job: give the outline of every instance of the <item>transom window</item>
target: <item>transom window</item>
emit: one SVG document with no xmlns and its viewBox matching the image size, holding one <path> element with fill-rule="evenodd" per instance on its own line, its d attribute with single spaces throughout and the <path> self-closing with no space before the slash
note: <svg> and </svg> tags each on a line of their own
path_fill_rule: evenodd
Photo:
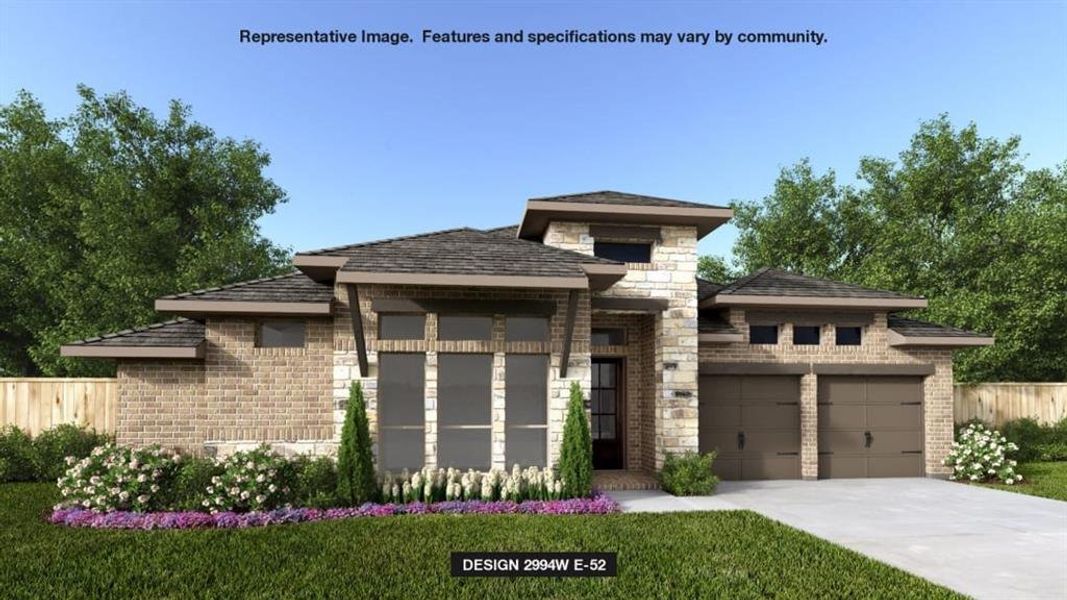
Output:
<svg viewBox="0 0 1067 600">
<path fill-rule="evenodd" d="M 438 322 L 438 340 L 490 340 L 492 333 L 492 317 L 485 316 L 440 315 Z"/>
<path fill-rule="evenodd" d="M 820 326 L 816 325 L 794 325 L 793 330 L 793 345 L 819 345 L 820 341 Z"/>
<path fill-rule="evenodd" d="M 425 336 L 425 314 L 384 314 L 379 316 L 379 339 L 388 340 L 422 340 Z"/>
<path fill-rule="evenodd" d="M 306 328 L 304 321 L 272 321 L 261 321 L 257 324 L 256 341 L 256 346 L 264 348 L 289 347 L 299 348 L 305 346 Z"/>
<path fill-rule="evenodd" d="M 772 345 L 778 343 L 778 325 L 750 325 L 750 344 L 768 344 Z"/>
<path fill-rule="evenodd" d="M 836 344 L 840 346 L 856 346 L 861 345 L 862 339 L 862 327 L 858 326 L 835 326 Z"/>
<path fill-rule="evenodd" d="M 511 342 L 538 341 L 548 341 L 549 337 L 549 319 L 545 317 L 508 317 L 506 320 L 506 341 Z"/>
<path fill-rule="evenodd" d="M 594 245 L 594 256 L 622 262 L 635 263 L 651 263 L 651 244 L 647 243 L 600 242 L 595 240 Z"/>
<path fill-rule="evenodd" d="M 591 332 L 591 345 L 596 346 L 625 345 L 626 341 L 625 328 L 593 328 Z"/>
</svg>

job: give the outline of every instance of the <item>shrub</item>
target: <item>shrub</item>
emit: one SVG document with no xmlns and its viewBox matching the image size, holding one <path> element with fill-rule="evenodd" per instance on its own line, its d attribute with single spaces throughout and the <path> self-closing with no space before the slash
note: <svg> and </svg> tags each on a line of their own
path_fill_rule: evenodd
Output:
<svg viewBox="0 0 1067 600">
<path fill-rule="evenodd" d="M 713 492 L 719 480 L 713 473 L 712 466 L 716 455 L 714 451 L 702 455 L 691 451 L 680 454 L 667 453 L 660 475 L 660 480 L 664 491 L 676 496 L 708 495 Z"/>
<path fill-rule="evenodd" d="M 36 452 L 32 440 L 28 434 L 16 426 L 11 425 L 0 429 L 0 461 L 3 467 L 0 471 L 0 482 L 19 481 L 33 481 L 36 475 L 35 458 Z"/>
<path fill-rule="evenodd" d="M 183 462 L 174 480 L 173 489 L 167 495 L 167 507 L 180 510 L 199 510 L 204 508 L 203 502 L 207 499 L 206 490 L 211 485 L 214 478 L 223 474 L 224 470 L 221 464 L 210 458 L 192 458 Z"/>
<path fill-rule="evenodd" d="M 87 457 L 95 447 L 104 445 L 112 441 L 111 436 L 71 424 L 62 424 L 42 432 L 33 440 L 34 450 L 34 463 L 37 479 L 43 481 L 54 481 L 63 476 L 69 466 L 66 462 L 66 457 L 74 457 L 77 461 Z"/>
<path fill-rule="evenodd" d="M 580 387 L 577 382 L 572 382 L 568 410 L 564 427 L 563 438 L 559 461 L 559 477 L 562 481 L 564 498 L 588 497 L 592 491 L 592 448 L 590 431 L 586 416 L 584 398 Z"/>
<path fill-rule="evenodd" d="M 69 457 L 67 461 L 71 468 L 57 481 L 62 498 L 60 506 L 72 506 L 101 511 L 113 511 L 117 510 L 141 512 L 165 508 L 181 458 L 178 454 L 171 454 L 156 446 L 135 450 L 108 443 L 93 449 L 88 457 L 79 460 Z"/>
<path fill-rule="evenodd" d="M 362 389 L 359 382 L 354 382 L 351 386 L 338 455 L 336 496 L 341 503 L 352 506 L 375 500 L 378 492 L 372 448 Z"/>
<path fill-rule="evenodd" d="M 291 462 L 274 452 L 266 444 L 252 450 L 236 452 L 221 462 L 222 473 L 212 477 L 210 485 L 206 486 L 206 496 L 201 502 L 202 507 L 213 513 L 221 511 L 243 512 L 269 510 L 284 505 L 289 499 L 293 470 Z"/>
<path fill-rule="evenodd" d="M 382 502 L 402 504 L 417 502 L 429 503 L 455 500 L 459 501 L 476 500 L 490 501 L 507 500 L 518 502 L 529 500 L 557 500 L 564 497 L 562 482 L 556 478 L 551 470 L 534 467 L 522 469 L 516 464 L 511 472 L 495 469 L 484 472 L 469 470 L 424 468 L 413 473 L 405 471 L 398 478 L 387 472 L 380 481 Z"/>
<path fill-rule="evenodd" d="M 293 460 L 295 472 L 295 482 L 293 494 L 294 501 L 298 506 L 320 508 L 332 507 L 337 505 L 336 491 L 338 482 L 337 467 L 335 461 L 329 457 L 323 457 L 313 458 L 305 456 L 300 456 Z"/>
<path fill-rule="evenodd" d="M 1037 421 L 1031 418 L 1021 418 L 1006 422 L 1002 425 L 1000 431 L 1002 435 L 1019 448 L 1015 455 L 1016 460 L 1027 462 L 1038 459 L 1039 452 L 1038 448 L 1046 439 L 1046 431 Z"/>
<path fill-rule="evenodd" d="M 998 480 L 1009 485 L 1022 481 L 1022 476 L 1014 472 L 1017 461 L 1010 459 L 1009 455 L 1018 450 L 1018 446 L 997 431 L 993 431 L 981 424 L 973 424 L 964 428 L 958 435 L 957 439 L 945 460 L 945 465 L 953 467 L 953 472 L 949 479 L 958 480 L 966 480 L 975 482 Z"/>
</svg>

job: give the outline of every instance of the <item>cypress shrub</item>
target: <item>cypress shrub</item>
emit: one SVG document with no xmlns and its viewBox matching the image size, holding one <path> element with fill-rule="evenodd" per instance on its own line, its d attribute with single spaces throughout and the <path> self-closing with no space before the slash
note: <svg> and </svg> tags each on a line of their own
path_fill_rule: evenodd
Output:
<svg viewBox="0 0 1067 600">
<path fill-rule="evenodd" d="M 559 476 L 563 483 L 563 497 L 588 497 L 592 491 L 592 448 L 590 431 L 586 416 L 584 398 L 580 387 L 577 382 L 572 382 L 568 407 L 558 468 Z"/>
<path fill-rule="evenodd" d="M 376 500 L 378 492 L 372 448 L 363 392 L 359 382 L 352 382 L 338 453 L 337 472 L 337 491 L 338 501 L 346 505 L 353 506 Z"/>
</svg>

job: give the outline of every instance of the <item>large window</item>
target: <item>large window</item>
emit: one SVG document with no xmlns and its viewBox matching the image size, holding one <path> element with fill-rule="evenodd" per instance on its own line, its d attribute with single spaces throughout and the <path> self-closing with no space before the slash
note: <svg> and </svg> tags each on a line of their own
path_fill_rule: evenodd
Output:
<svg viewBox="0 0 1067 600">
<path fill-rule="evenodd" d="M 836 336 L 836 345 L 841 346 L 856 346 L 861 345 L 862 337 L 862 327 L 858 326 L 835 326 Z"/>
<path fill-rule="evenodd" d="M 544 467 L 547 463 L 547 403 L 548 357 L 544 355 L 529 355 L 509 354 L 506 358 L 505 458 L 507 467 L 518 464 L 522 467 L 533 466 Z"/>
<path fill-rule="evenodd" d="M 651 263 L 651 244 L 647 243 L 595 242 L 594 243 L 594 256 L 622 262 L 635 263 Z"/>
<path fill-rule="evenodd" d="M 305 347 L 306 328 L 304 321 L 271 320 L 258 323 L 256 335 L 256 346 L 264 348 L 287 347 Z"/>
<path fill-rule="evenodd" d="M 492 332 L 492 316 L 474 316 L 440 315 L 438 322 L 438 340 L 490 340 Z"/>
<path fill-rule="evenodd" d="M 508 317 L 506 321 L 506 341 L 511 342 L 536 341 L 548 341 L 549 337 L 549 322 L 548 318 L 542 317 Z"/>
<path fill-rule="evenodd" d="M 397 472 L 405 468 L 416 469 L 423 467 L 425 454 L 425 405 L 424 401 L 425 375 L 425 354 L 384 353 L 379 355 L 379 386 L 378 393 L 379 415 L 379 465 L 382 470 Z"/>
<path fill-rule="evenodd" d="M 480 354 L 438 354 L 438 465 L 442 467 L 469 468 L 487 470 L 491 465 L 491 403 L 492 355 Z"/>
<path fill-rule="evenodd" d="M 425 314 L 380 314 L 379 319 L 379 339 L 386 340 L 422 340 L 425 336 Z"/>
</svg>

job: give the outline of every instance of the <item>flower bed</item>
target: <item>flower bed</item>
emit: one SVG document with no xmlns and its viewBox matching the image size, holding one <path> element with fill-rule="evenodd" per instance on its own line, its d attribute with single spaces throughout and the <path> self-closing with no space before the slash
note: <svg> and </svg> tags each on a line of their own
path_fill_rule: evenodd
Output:
<svg viewBox="0 0 1067 600">
<path fill-rule="evenodd" d="M 619 512 L 619 505 L 607 495 L 597 495 L 591 498 L 539 501 L 449 501 L 426 504 L 418 502 L 406 504 L 368 504 L 352 508 L 281 508 L 269 511 L 240 513 L 230 512 L 207 513 L 194 511 L 164 512 L 97 511 L 78 508 L 57 508 L 50 515 L 47 521 L 58 525 L 104 529 L 135 529 L 140 530 L 169 529 L 245 528 L 279 524 L 401 515 L 438 514 L 607 514 Z"/>
</svg>

